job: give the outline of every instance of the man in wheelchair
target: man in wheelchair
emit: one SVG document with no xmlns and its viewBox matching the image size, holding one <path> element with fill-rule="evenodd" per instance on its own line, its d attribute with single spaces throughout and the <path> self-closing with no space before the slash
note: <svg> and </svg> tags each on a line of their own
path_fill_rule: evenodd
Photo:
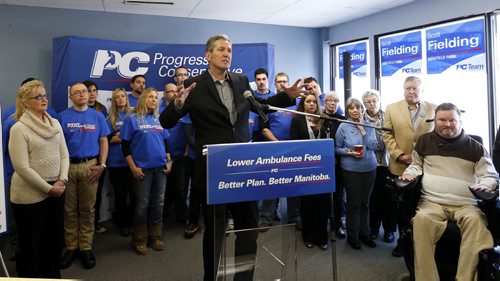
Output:
<svg viewBox="0 0 500 281">
<path fill-rule="evenodd" d="M 463 130 L 461 124 L 461 112 L 456 106 L 450 103 L 443 103 L 436 108 L 434 131 L 421 136 L 416 143 L 412 156 L 413 162 L 404 172 L 400 179 L 410 181 L 421 175 L 421 196 L 416 213 L 412 220 L 413 230 L 415 280 L 420 281 L 440 280 L 434 258 L 435 245 L 445 231 L 448 219 L 455 221 L 461 233 L 460 255 L 458 261 L 458 268 L 455 280 L 471 281 L 477 278 L 476 270 L 479 250 L 493 247 L 493 239 L 488 229 L 485 215 L 476 205 L 476 199 L 468 187 L 480 191 L 486 191 L 495 189 L 498 181 L 498 176 L 485 148 L 479 143 L 468 136 Z"/>
</svg>

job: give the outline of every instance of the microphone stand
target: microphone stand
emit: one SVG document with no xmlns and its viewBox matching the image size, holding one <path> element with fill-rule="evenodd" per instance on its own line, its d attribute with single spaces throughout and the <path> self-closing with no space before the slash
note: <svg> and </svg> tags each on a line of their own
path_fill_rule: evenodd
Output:
<svg viewBox="0 0 500 281">
<path fill-rule="evenodd" d="M 374 126 L 369 124 L 359 123 L 353 121 L 340 119 L 332 117 L 325 115 L 320 115 L 309 113 L 294 110 L 283 108 L 267 105 L 262 104 L 264 105 L 263 106 L 266 110 L 270 110 L 288 112 L 300 115 L 314 117 L 326 120 L 338 122 L 342 123 L 346 123 L 355 125 L 360 126 L 372 128 L 379 130 L 388 131 L 393 131 L 393 129 L 381 127 Z"/>
<path fill-rule="evenodd" d="M 262 107 L 266 110 L 270 110 L 286 112 L 292 113 L 305 116 L 310 116 L 330 121 L 352 124 L 358 126 L 362 126 L 372 128 L 379 130 L 389 131 L 393 131 L 392 129 L 388 128 L 374 126 L 374 125 L 359 123 L 353 121 L 340 119 L 328 116 L 324 114 L 320 115 L 303 112 L 289 109 L 283 108 L 262 104 Z M 337 261 L 336 257 L 337 253 L 336 246 L 335 229 L 332 228 L 334 219 L 334 210 L 333 212 L 334 204 L 333 193 L 330 193 L 330 212 L 329 216 L 330 222 L 330 230 L 329 234 L 332 248 L 332 257 L 333 281 L 338 281 L 337 270 Z M 327 138 L 330 138 L 330 132 L 328 132 Z"/>
</svg>

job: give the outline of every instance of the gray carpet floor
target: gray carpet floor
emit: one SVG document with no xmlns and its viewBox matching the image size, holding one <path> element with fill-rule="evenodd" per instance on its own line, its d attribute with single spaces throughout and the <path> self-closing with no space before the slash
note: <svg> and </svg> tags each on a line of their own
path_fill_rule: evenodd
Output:
<svg viewBox="0 0 500 281">
<path fill-rule="evenodd" d="M 402 258 L 395 258 L 390 254 L 396 243 L 385 243 L 379 238 L 377 242 L 377 247 L 373 249 L 364 247 L 360 250 L 353 250 L 344 239 L 331 243 L 326 251 L 320 249 L 316 246 L 311 249 L 306 248 L 302 242 L 300 232 L 286 228 L 273 228 L 267 232 L 259 234 L 258 242 L 259 244 L 255 275 L 255 280 L 295 280 L 293 277 L 296 271 L 297 280 L 335 280 L 332 262 L 332 246 L 335 247 L 337 275 L 337 280 L 346 281 L 388 281 L 405 280 L 404 276 L 407 271 Z M 108 221 L 103 224 L 107 229 L 106 233 L 95 235 L 94 250 L 98 264 L 94 269 L 88 270 L 84 269 L 79 260 L 75 260 L 72 266 L 67 269 L 61 271 L 63 278 L 70 279 L 97 280 L 178 280 L 195 281 L 202 280 L 203 273 L 202 266 L 202 233 L 197 234 L 193 239 L 187 240 L 183 238 L 183 226 L 168 219 L 163 231 L 166 243 L 166 250 L 159 252 L 149 249 L 147 256 L 137 256 L 130 247 L 130 237 L 121 237 L 112 222 Z M 2 251 L 11 275 L 15 277 L 15 264 L 8 258 L 12 256 L 12 250 L 8 247 Z M 227 237 L 227 253 L 232 252 L 232 247 L 235 235 L 230 233 Z M 231 256 L 225 260 L 229 267 L 227 272 L 231 272 Z"/>
</svg>

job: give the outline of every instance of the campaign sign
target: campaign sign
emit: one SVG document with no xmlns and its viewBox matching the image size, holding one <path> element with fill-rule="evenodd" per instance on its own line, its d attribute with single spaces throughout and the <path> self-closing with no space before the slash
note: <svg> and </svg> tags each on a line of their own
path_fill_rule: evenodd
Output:
<svg viewBox="0 0 500 281">
<path fill-rule="evenodd" d="M 340 79 L 344 79 L 344 72 L 343 67 L 344 63 L 343 58 L 343 52 L 350 52 L 351 64 L 351 75 L 359 77 L 366 77 L 367 67 L 367 41 L 356 43 L 351 44 L 343 45 L 338 48 L 339 70 L 339 75 Z"/>
<path fill-rule="evenodd" d="M 250 201 L 283 197 L 289 197 L 334 192 L 335 188 L 334 149 L 334 142 L 331 138 L 321 140 L 309 140 L 228 144 L 208 145 L 207 165 L 208 169 L 207 180 L 208 185 L 207 196 L 208 204 L 219 204 L 235 202 Z"/>
<path fill-rule="evenodd" d="M 381 64 L 381 72 L 382 76 L 391 76 L 398 72 L 405 73 L 409 75 L 419 75 L 422 71 L 422 46 L 421 31 L 413 31 L 415 32 L 402 33 L 385 37 L 379 39 Z"/>
<path fill-rule="evenodd" d="M 434 28 L 426 29 L 427 61 L 427 70 L 428 74 L 438 74 L 450 68 L 460 71 L 485 71 L 486 68 L 484 59 L 474 59 L 485 55 L 485 49 L 484 18 L 464 21 L 456 23 L 444 25 Z"/>
<path fill-rule="evenodd" d="M 97 39 L 74 36 L 65 36 L 53 39 L 53 56 L 52 105 L 58 113 L 68 107 L 68 87 L 73 83 L 78 81 L 91 80 L 97 84 L 99 91 L 98 100 L 105 105 L 109 105 L 112 90 L 120 87 L 130 91 L 130 80 L 133 76 L 141 74 L 146 76 L 146 87 L 154 87 L 161 92 L 165 84 L 173 81 L 176 66 L 186 66 L 191 77 L 197 76 L 205 71 L 208 66 L 208 62 L 205 58 L 205 44 L 168 44 L 131 42 Z M 274 74 L 274 46 L 267 43 L 253 43 L 249 44 L 232 44 L 232 62 L 229 71 L 243 73 L 252 78 L 256 68 L 263 67 L 267 69 L 272 78 Z"/>
</svg>

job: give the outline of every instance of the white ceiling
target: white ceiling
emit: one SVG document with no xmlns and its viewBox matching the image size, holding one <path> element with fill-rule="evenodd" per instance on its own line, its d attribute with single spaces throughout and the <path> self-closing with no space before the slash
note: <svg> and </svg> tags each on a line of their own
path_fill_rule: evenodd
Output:
<svg viewBox="0 0 500 281">
<path fill-rule="evenodd" d="M 233 21 L 239 22 L 254 23 L 316 28 L 321 27 L 327 27 L 352 20 L 415 1 L 417 0 L 143 0 L 151 2 L 173 2 L 173 5 L 157 4 L 124 4 L 124 0 L 0 0 L 0 4 L 83 10 L 119 13 L 139 14 L 201 19 Z"/>
</svg>

